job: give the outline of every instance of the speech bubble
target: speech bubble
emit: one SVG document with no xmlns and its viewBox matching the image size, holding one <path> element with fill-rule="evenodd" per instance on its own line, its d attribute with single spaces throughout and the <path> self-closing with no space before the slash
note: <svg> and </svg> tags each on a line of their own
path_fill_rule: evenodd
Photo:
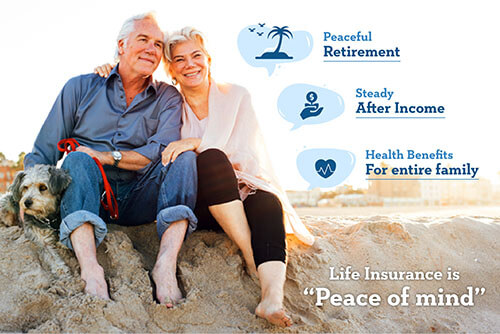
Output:
<svg viewBox="0 0 500 334">
<path fill-rule="evenodd" d="M 268 71 L 269 77 L 273 73 L 277 64 L 295 62 L 304 59 L 311 53 L 313 45 L 312 35 L 306 31 L 291 30 L 288 26 L 277 27 L 259 23 L 259 24 L 247 26 L 241 30 L 238 36 L 238 47 L 241 55 L 248 64 L 254 67 L 265 67 Z"/>
<path fill-rule="evenodd" d="M 307 84 L 293 84 L 283 90 L 278 99 L 278 110 L 281 116 L 286 120 L 294 124 L 291 130 L 294 130 L 304 125 L 317 124 L 327 122 L 336 118 L 344 112 L 344 102 L 342 98 L 339 94 L 328 89 Z M 311 107 L 314 103 L 318 108 Z M 319 114 L 318 111 L 321 108 L 323 108 Z"/>
<path fill-rule="evenodd" d="M 300 174 L 309 184 L 309 190 L 317 187 L 322 188 L 330 188 L 340 184 L 349 176 L 353 169 L 355 164 L 355 155 L 351 152 L 344 150 L 328 148 L 317 148 L 303 151 L 297 156 L 297 167 Z"/>
</svg>

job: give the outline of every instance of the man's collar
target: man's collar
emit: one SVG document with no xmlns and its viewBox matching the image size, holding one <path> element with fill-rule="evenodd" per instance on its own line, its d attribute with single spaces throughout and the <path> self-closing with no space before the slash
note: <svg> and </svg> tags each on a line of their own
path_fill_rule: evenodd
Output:
<svg viewBox="0 0 500 334">
<path fill-rule="evenodd" d="M 145 90 L 147 92 L 151 91 L 152 90 L 156 96 L 157 91 L 157 87 L 158 83 L 154 80 L 152 75 L 147 79 L 149 79 L 149 83 Z"/>
<path fill-rule="evenodd" d="M 157 89 L 158 83 L 154 80 L 153 79 L 152 74 L 148 79 L 148 85 L 145 89 L 146 92 L 148 92 L 152 90 L 155 94 L 157 93 Z M 113 77 L 116 77 L 121 78 L 119 72 L 118 73 L 119 63 L 117 63 L 117 64 L 112 70 L 106 79 L 106 83 L 107 82 Z"/>
<path fill-rule="evenodd" d="M 120 77 L 118 71 L 119 64 L 117 64 L 112 70 L 108 76 L 105 81 L 108 82 L 111 78 L 116 76 L 119 77 Z"/>
</svg>

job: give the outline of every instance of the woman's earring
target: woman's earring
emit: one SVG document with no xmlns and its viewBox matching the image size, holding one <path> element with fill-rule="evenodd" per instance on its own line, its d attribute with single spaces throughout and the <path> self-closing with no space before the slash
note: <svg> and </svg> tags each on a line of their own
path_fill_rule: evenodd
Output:
<svg viewBox="0 0 500 334">
<path fill-rule="evenodd" d="M 175 84 L 176 86 L 177 82 L 176 78 L 172 78 L 172 79 L 171 81 L 174 86 Z"/>
</svg>

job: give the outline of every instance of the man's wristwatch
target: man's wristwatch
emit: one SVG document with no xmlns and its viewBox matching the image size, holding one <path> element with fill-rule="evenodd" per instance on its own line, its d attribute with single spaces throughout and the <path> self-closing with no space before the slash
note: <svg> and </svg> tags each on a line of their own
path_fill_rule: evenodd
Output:
<svg viewBox="0 0 500 334">
<path fill-rule="evenodd" d="M 112 151 L 111 154 L 114 160 L 114 162 L 113 167 L 117 167 L 122 158 L 122 156 L 121 152 L 117 151 Z"/>
</svg>

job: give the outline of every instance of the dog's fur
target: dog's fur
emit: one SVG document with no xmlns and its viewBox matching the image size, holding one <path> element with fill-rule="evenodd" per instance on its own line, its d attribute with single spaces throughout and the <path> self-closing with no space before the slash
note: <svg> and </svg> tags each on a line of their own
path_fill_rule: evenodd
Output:
<svg viewBox="0 0 500 334">
<path fill-rule="evenodd" d="M 69 269 L 57 253 L 56 248 L 63 246 L 58 241 L 58 231 L 60 224 L 59 206 L 62 194 L 71 182 L 71 178 L 67 172 L 54 166 L 42 165 L 37 165 L 18 173 L 13 183 L 9 188 L 9 192 L 0 198 L 0 221 L 9 226 L 18 225 L 23 227 L 26 238 L 34 243 L 37 248 L 41 261 L 49 267 L 53 274 L 60 275 L 69 274 Z M 24 220 L 20 219 L 20 208 L 24 213 Z"/>
</svg>

